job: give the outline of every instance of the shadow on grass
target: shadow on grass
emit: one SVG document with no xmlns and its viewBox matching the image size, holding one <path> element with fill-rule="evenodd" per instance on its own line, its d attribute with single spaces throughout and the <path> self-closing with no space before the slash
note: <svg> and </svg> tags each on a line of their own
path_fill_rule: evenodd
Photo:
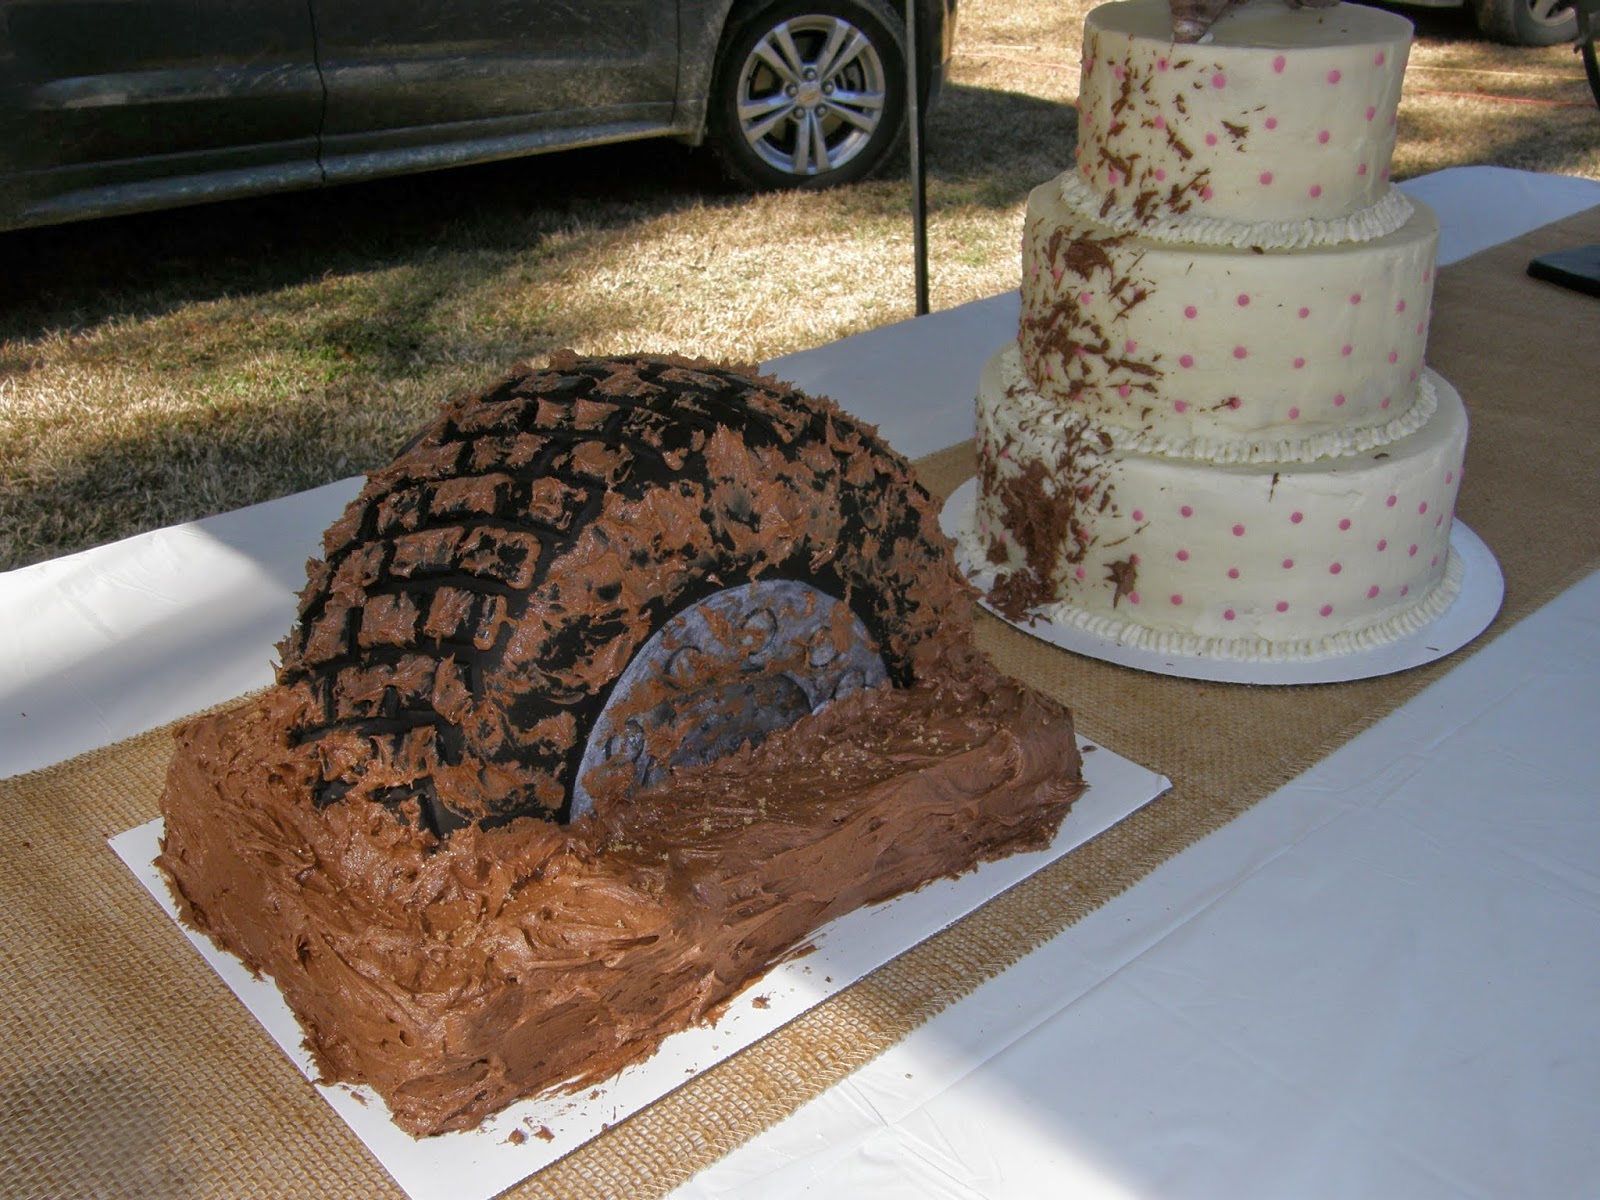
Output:
<svg viewBox="0 0 1600 1200">
<path fill-rule="evenodd" d="M 0 280 L 0 340 L 26 340 L 55 331 L 89 329 L 111 318 L 146 318 L 200 302 L 297 286 L 335 275 L 404 265 L 438 253 L 533 254 L 554 234 L 573 230 L 612 231 L 690 207 L 735 207 L 747 199 L 724 182 L 707 153 L 663 139 L 584 149 L 356 184 L 0 234 L 0 257 L 8 265 Z M 944 188 L 929 204 L 1009 204 L 1070 161 L 1073 109 L 1027 96 L 951 85 L 929 121 L 925 143 L 930 188 Z M 819 195 L 819 203 L 849 204 L 849 188 Z M 889 176 L 904 178 L 904 155 Z"/>
</svg>

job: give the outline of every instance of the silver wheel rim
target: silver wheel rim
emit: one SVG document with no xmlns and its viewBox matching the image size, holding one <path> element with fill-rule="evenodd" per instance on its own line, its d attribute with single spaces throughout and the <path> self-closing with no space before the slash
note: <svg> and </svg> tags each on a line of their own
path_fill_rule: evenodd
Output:
<svg viewBox="0 0 1600 1200">
<path fill-rule="evenodd" d="M 878 49 L 862 31 L 842 18 L 810 14 L 784 21 L 767 32 L 755 45 L 739 70 L 736 106 L 739 127 L 749 147 L 767 165 L 792 176 L 812 176 L 840 169 L 861 153 L 882 122 L 887 101 L 887 76 Z"/>
<path fill-rule="evenodd" d="M 1523 0 L 1530 14 L 1536 23 L 1543 26 L 1554 26 L 1562 24 L 1568 20 L 1573 9 L 1572 0 Z"/>
<path fill-rule="evenodd" d="M 601 791 L 631 791 L 660 782 L 673 767 L 704 764 L 746 745 L 757 745 L 769 735 L 853 692 L 887 683 L 888 671 L 864 624 L 846 605 L 809 584 L 791 580 L 758 581 L 722 590 L 674 615 L 633 655 L 592 727 L 574 783 L 568 819 L 575 820 L 594 808 L 591 782 Z"/>
</svg>

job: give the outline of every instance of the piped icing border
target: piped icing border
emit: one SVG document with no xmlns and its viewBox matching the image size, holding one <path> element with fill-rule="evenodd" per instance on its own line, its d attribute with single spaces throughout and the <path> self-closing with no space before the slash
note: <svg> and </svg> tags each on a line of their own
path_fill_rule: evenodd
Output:
<svg viewBox="0 0 1600 1200">
<path fill-rule="evenodd" d="M 1017 439 L 1034 442 L 1034 449 L 1043 451 L 1059 443 L 1065 431 L 1085 425 L 1105 434 L 1111 446 L 1127 452 L 1221 464 L 1263 463 L 1307 463 L 1326 458 L 1341 458 L 1374 450 L 1412 434 L 1425 425 L 1439 407 L 1434 371 L 1425 369 L 1419 379 L 1415 399 L 1406 410 L 1382 424 L 1353 429 L 1332 430 L 1300 438 L 1273 436 L 1230 438 L 1200 435 L 1172 436 L 1146 428 L 1130 429 L 1085 411 L 1085 406 L 1049 400 L 1037 391 L 1023 366 L 1020 348 L 1008 346 L 1000 359 L 1001 383 L 1007 400 L 1021 408 L 1012 433 Z"/>
<path fill-rule="evenodd" d="M 1029 612 L 1059 627 L 1074 629 L 1139 650 L 1167 654 L 1245 662 L 1275 663 L 1312 661 L 1368 651 L 1396 642 L 1431 625 L 1449 609 L 1461 592 L 1466 574 L 1459 556 L 1451 550 L 1440 582 L 1413 606 L 1371 625 L 1322 637 L 1276 642 L 1261 638 L 1225 638 L 1156 630 L 1115 616 L 1089 612 L 1062 601 L 1042 605 Z M 986 548 L 969 516 L 955 535 L 968 562 L 984 562 Z"/>
<path fill-rule="evenodd" d="M 1240 249 L 1297 249 L 1371 241 L 1394 233 L 1410 219 L 1414 208 L 1405 194 L 1391 186 L 1381 199 L 1366 207 L 1338 218 L 1306 218 L 1297 220 L 1238 222 L 1192 213 L 1141 216 L 1135 208 L 1112 203 L 1076 173 L 1068 170 L 1058 177 L 1062 201 L 1082 217 L 1122 234 L 1133 234 L 1155 241 Z"/>
</svg>

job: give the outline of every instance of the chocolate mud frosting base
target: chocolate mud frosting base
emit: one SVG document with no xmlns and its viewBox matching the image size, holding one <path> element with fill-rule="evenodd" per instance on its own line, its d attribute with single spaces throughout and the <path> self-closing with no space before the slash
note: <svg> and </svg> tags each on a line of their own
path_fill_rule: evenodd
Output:
<svg viewBox="0 0 1600 1200">
<path fill-rule="evenodd" d="M 367 1083 L 383 1096 L 400 1127 L 417 1136 L 471 1127 L 519 1097 L 583 1088 L 651 1055 L 668 1034 L 714 1016 L 735 995 L 836 916 L 1009 853 L 1046 844 L 1081 789 L 1080 763 L 1067 711 L 1000 675 L 974 652 L 957 645 L 919 683 L 854 694 L 751 749 L 702 767 L 678 770 L 659 786 L 601 804 L 568 827 L 530 817 L 440 840 L 377 805 L 307 805 L 313 757 L 284 734 L 286 696 L 278 691 L 184 727 L 163 802 L 167 823 L 161 867 L 173 883 L 183 918 L 278 985 L 299 1019 L 324 1082 Z"/>
</svg>

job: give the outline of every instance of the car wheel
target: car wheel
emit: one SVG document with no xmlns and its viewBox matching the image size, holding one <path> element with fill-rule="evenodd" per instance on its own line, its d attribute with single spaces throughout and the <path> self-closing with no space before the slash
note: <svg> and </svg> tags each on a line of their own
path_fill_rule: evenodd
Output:
<svg viewBox="0 0 1600 1200">
<path fill-rule="evenodd" d="M 933 504 L 902 458 L 832 404 L 739 372 L 677 359 L 558 359 L 548 369 L 511 377 L 487 392 L 456 401 L 368 485 L 326 535 L 278 674 L 293 697 L 290 738 L 313 751 L 315 804 L 371 800 L 441 837 L 467 825 L 494 826 L 524 815 L 566 820 L 662 778 L 671 768 L 714 760 L 858 689 L 915 680 L 939 633 L 971 613 Z"/>
<path fill-rule="evenodd" d="M 1548 46 L 1571 42 L 1577 36 L 1577 17 L 1571 0 L 1475 0 L 1475 13 L 1479 30 L 1486 36 L 1502 44 L 1528 46 Z"/>
<path fill-rule="evenodd" d="M 858 180 L 872 173 L 896 150 L 905 133 L 907 97 L 903 25 L 880 0 L 780 0 L 759 7 L 732 27 L 721 48 L 708 107 L 710 142 L 725 171 L 740 185 L 759 189 L 818 188 Z"/>
</svg>

